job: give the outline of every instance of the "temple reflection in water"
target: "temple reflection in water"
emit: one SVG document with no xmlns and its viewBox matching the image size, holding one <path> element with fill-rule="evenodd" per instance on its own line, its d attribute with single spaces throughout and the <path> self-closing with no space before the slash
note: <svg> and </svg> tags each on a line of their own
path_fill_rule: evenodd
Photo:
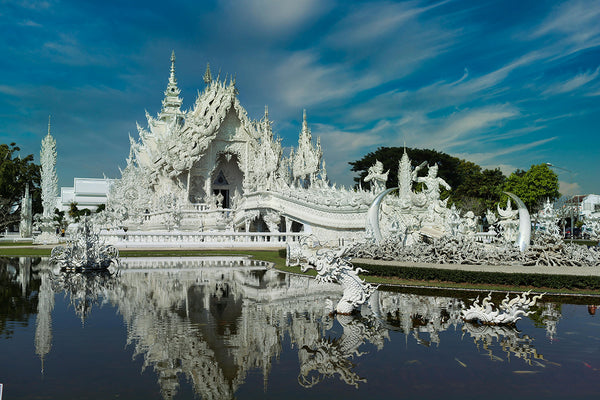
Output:
<svg viewBox="0 0 600 400">
<path fill-rule="evenodd" d="M 465 307 L 465 301 L 457 298 L 377 291 L 358 316 L 331 315 L 332 306 L 343 294 L 336 284 L 318 284 L 313 280 L 268 269 L 265 263 L 239 256 L 224 258 L 123 259 L 122 268 L 115 274 L 68 274 L 50 270 L 43 261 L 34 268 L 40 278 L 35 336 L 36 353 L 42 361 L 52 349 L 52 314 L 55 293 L 64 292 L 83 323 L 94 307 L 103 304 L 112 304 L 122 317 L 127 329 L 127 344 L 133 348 L 134 357 L 142 357 L 144 369 L 151 368 L 156 374 L 163 398 L 170 399 L 176 396 L 182 377 L 191 384 L 195 393 L 205 399 L 233 398 L 251 370 L 262 370 L 265 388 L 274 364 L 279 357 L 286 336 L 298 353 L 298 384 L 308 388 L 326 379 L 338 379 L 356 388 L 367 380 L 356 372 L 355 363 L 364 355 L 362 346 L 368 344 L 379 351 L 387 345 L 391 331 L 400 332 L 420 345 L 443 347 L 441 333 L 448 331 L 457 331 L 491 359 L 517 357 L 530 364 L 543 362 L 544 358 L 533 345 L 533 339 L 513 328 L 475 325 L 462 322 L 460 311 Z M 560 309 L 553 303 L 542 303 L 539 312 L 539 323 L 544 324 L 549 338 L 556 334 L 556 326 L 561 317 Z M 12 279 L 26 289 L 32 269 L 30 259 L 21 259 Z M 331 331 L 335 322 L 341 329 Z"/>
</svg>

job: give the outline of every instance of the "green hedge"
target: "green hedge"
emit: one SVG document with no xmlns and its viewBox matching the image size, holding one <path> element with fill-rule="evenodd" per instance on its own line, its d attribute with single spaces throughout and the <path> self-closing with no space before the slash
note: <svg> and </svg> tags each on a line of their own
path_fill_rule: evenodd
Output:
<svg viewBox="0 0 600 400">
<path fill-rule="evenodd" d="M 422 281 L 437 281 L 462 283 L 502 285 L 562 289 L 577 289 L 600 290 L 600 277 L 594 276 L 553 275 L 522 273 L 507 273 L 453 270 L 399 266 L 389 266 L 354 263 L 355 267 L 360 267 L 368 271 L 370 275 L 386 277 L 397 277 L 402 279 Z"/>
<path fill-rule="evenodd" d="M 279 249 L 278 252 L 279 257 L 283 258 L 284 260 L 287 259 L 287 249 L 283 248 L 284 249 Z"/>
</svg>

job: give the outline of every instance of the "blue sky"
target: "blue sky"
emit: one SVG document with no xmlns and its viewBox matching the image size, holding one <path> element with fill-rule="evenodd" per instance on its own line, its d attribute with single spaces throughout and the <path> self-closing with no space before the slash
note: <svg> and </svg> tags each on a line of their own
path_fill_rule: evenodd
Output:
<svg viewBox="0 0 600 400">
<path fill-rule="evenodd" d="M 301 126 L 302 109 L 306 107 L 313 136 L 321 136 L 330 179 L 349 186 L 353 178 L 346 163 L 382 146 L 403 146 L 435 149 L 490 167 L 500 167 L 506 173 L 548 161 L 557 166 L 562 193 L 600 193 L 600 1 L 485 0 L 384 2 L 380 1 L 288 0 L 160 1 L 0 1 L 0 142 L 18 142 L 24 154 L 34 153 L 38 161 L 40 143 L 47 130 L 48 115 L 52 114 L 52 133 L 57 141 L 59 185 L 72 185 L 72 177 L 118 177 L 129 151 L 128 134 L 137 138 L 136 121 L 145 126 L 145 110 L 154 115 L 159 112 L 169 73 L 171 49 L 176 51 L 177 78 L 186 109 L 192 107 L 208 61 L 214 74 L 236 74 L 240 100 L 252 118 L 261 118 L 266 104 L 276 132 L 282 137 L 284 146 L 295 146 Z"/>
</svg>

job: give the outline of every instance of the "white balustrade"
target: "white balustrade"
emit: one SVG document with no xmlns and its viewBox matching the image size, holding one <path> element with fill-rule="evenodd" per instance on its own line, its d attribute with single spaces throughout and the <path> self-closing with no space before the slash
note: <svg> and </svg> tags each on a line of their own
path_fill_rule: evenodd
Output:
<svg viewBox="0 0 600 400">
<path fill-rule="evenodd" d="M 283 248 L 288 243 L 297 242 L 307 233 L 251 232 L 192 232 L 170 231 L 132 231 L 126 232 L 122 230 L 116 231 L 103 231 L 99 234 L 105 241 L 120 248 L 149 247 L 178 248 L 245 248 L 249 247 L 264 248 Z"/>
<path fill-rule="evenodd" d="M 473 237 L 474 237 L 475 241 L 483 243 L 492 243 L 496 241 L 497 240 L 497 236 L 496 232 L 478 232 L 476 233 L 475 233 Z"/>
</svg>

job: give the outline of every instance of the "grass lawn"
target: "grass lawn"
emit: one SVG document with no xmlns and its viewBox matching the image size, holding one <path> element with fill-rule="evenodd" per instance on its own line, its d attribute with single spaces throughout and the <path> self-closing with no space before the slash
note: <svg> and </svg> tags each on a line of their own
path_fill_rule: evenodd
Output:
<svg viewBox="0 0 600 400">
<path fill-rule="evenodd" d="M 397 286 L 404 286 L 420 288 L 429 288 L 475 290 L 511 291 L 512 292 L 532 290 L 539 292 L 544 292 L 556 294 L 585 295 L 600 296 L 600 290 L 572 289 L 557 289 L 527 286 L 515 286 L 480 283 L 476 284 L 451 282 L 438 280 L 422 280 L 404 279 L 393 276 L 383 276 L 361 275 L 367 282 L 384 285 Z M 317 275 L 316 271 L 311 269 L 307 273 L 303 273 L 298 266 L 290 267 L 285 265 L 285 251 L 271 250 L 165 250 L 156 249 L 154 250 L 121 250 L 119 253 L 121 257 L 170 257 L 231 255 L 235 254 L 251 256 L 256 259 L 273 263 L 275 268 L 284 272 L 313 276 Z M 0 248 L 0 257 L 33 256 L 50 256 L 51 248 L 27 247 L 20 246 L 15 248 Z"/>
</svg>

